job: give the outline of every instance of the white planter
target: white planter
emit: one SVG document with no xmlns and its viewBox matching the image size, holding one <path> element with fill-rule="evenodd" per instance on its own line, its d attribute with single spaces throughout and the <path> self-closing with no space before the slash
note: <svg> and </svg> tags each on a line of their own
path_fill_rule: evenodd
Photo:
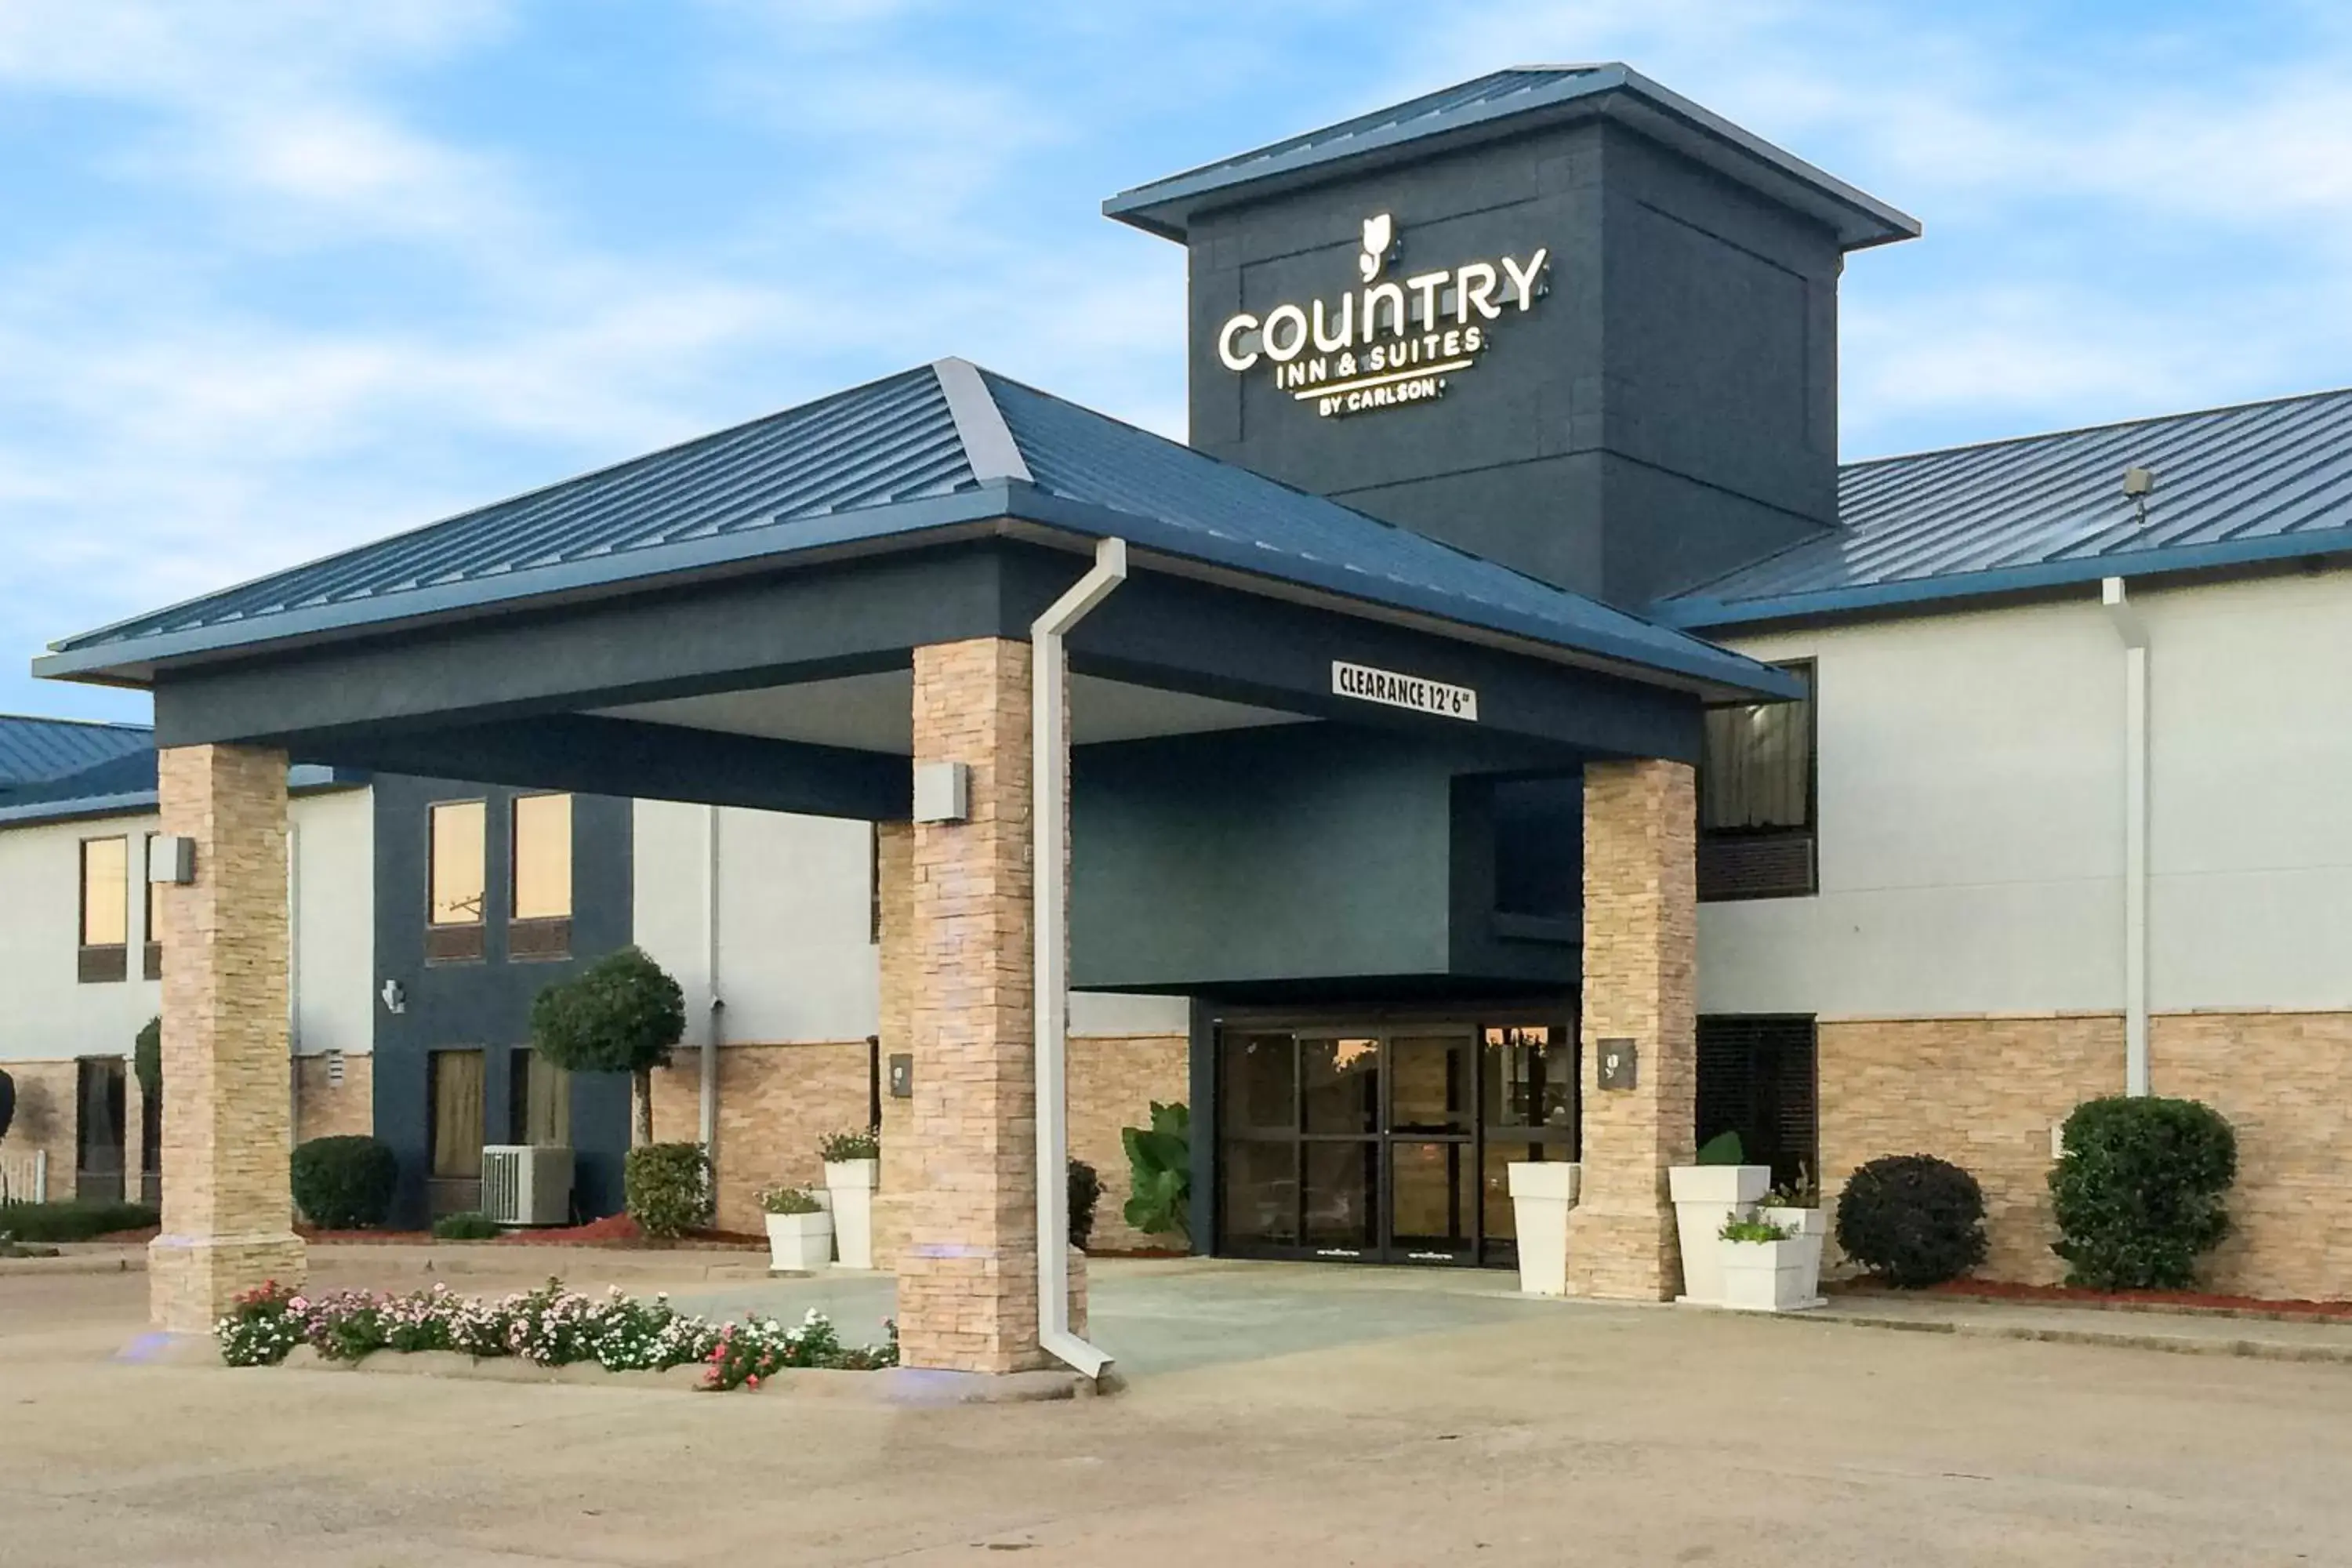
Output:
<svg viewBox="0 0 2352 1568">
<path fill-rule="evenodd" d="M 1827 1214 L 1821 1208 L 1765 1206 L 1759 1212 L 1759 1217 L 1794 1232 L 1794 1242 L 1801 1247 L 1802 1271 L 1800 1285 L 1801 1307 L 1822 1306 L 1825 1299 L 1820 1294 L 1819 1284 L 1827 1226 Z"/>
<path fill-rule="evenodd" d="M 1508 1190 L 1513 1202 L 1521 1292 L 1549 1297 L 1565 1295 L 1569 1212 L 1578 1197 L 1581 1166 L 1572 1163 L 1511 1163 L 1507 1167 Z"/>
<path fill-rule="evenodd" d="M 1720 1305 L 1723 1301 L 1722 1273 L 1719 1261 L 1720 1230 L 1727 1220 L 1754 1205 L 1770 1186 L 1770 1168 L 1759 1165 L 1694 1165 L 1669 1168 L 1670 1194 L 1675 1205 L 1685 1290 L 1679 1300 L 1692 1304 Z"/>
<path fill-rule="evenodd" d="M 791 1215 L 769 1214 L 765 1216 L 772 1254 L 772 1271 L 811 1272 L 825 1268 L 832 1258 L 834 1230 L 832 1215 L 823 1211 L 811 1214 Z"/>
<path fill-rule="evenodd" d="M 872 1268 L 872 1201 L 878 1180 L 878 1159 L 824 1163 L 824 1185 L 829 1195 L 838 1261 L 843 1267 L 864 1269 Z"/>
<path fill-rule="evenodd" d="M 1818 1247 L 1803 1237 L 1774 1242 L 1730 1241 L 1718 1237 L 1723 1296 L 1719 1305 L 1731 1310 L 1771 1312 L 1794 1310 L 1819 1305 L 1821 1300 L 1808 1290 L 1808 1246 Z M 1817 1273 L 1817 1262 L 1809 1267 Z"/>
</svg>

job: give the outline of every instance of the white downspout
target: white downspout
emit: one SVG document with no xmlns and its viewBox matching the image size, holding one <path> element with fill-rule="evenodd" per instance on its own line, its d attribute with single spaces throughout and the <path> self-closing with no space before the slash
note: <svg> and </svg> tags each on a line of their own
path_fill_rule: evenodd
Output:
<svg viewBox="0 0 2352 1568">
<path fill-rule="evenodd" d="M 1071 1331 L 1069 1318 L 1066 1100 L 1068 828 L 1065 635 L 1124 582 L 1128 570 L 1125 541 L 1110 537 L 1097 542 L 1094 566 L 1033 623 L 1033 778 L 1034 980 L 1037 1205 L 1041 1347 L 1088 1378 L 1099 1378 L 1110 1358 Z"/>
<path fill-rule="evenodd" d="M 715 1164 L 719 1103 L 719 1052 L 724 1004 L 720 989 L 720 807 L 706 805 L 703 826 L 704 894 L 703 924 L 705 971 L 708 996 L 706 1026 L 699 1054 L 698 1140 Z"/>
<path fill-rule="evenodd" d="M 299 1058 L 301 1053 L 300 1018 L 302 956 L 300 934 L 302 912 L 299 868 L 300 829 L 291 819 L 290 803 L 286 835 L 287 862 L 287 960 L 288 1038 L 289 1053 L 288 1083 L 289 1150 L 301 1142 Z"/>
<path fill-rule="evenodd" d="M 2126 649 L 2125 745 L 2125 1000 L 2127 1095 L 2145 1096 L 2151 1092 L 2149 1046 L 2148 972 L 2149 641 L 2145 621 L 2127 597 L 2124 579 L 2112 576 L 2102 581 L 2102 605 Z"/>
</svg>

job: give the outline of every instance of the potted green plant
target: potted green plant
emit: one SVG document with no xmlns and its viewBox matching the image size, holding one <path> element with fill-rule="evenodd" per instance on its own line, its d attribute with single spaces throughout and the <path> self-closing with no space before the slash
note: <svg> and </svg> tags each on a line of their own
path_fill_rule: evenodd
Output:
<svg viewBox="0 0 2352 1568">
<path fill-rule="evenodd" d="M 818 1197 L 802 1187 L 781 1186 L 762 1190 L 757 1196 L 763 1210 L 772 1255 L 772 1272 L 808 1273 L 824 1268 L 831 1261 L 834 1239 L 833 1218 Z"/>
<path fill-rule="evenodd" d="M 1819 1285 L 1828 1217 L 1821 1206 L 1818 1186 L 1808 1169 L 1801 1165 L 1795 1180 L 1771 1188 L 1760 1202 L 1758 1216 L 1786 1230 L 1792 1240 L 1801 1244 L 1801 1274 L 1797 1289 L 1804 1307 L 1822 1304 Z"/>
<path fill-rule="evenodd" d="M 859 1268 L 872 1268 L 872 1204 L 878 1179 L 879 1128 L 860 1128 L 831 1134 L 820 1140 L 819 1151 L 824 1165 L 824 1184 L 830 1200 L 834 1237 L 842 1267 Z"/>
<path fill-rule="evenodd" d="M 1769 1166 L 1744 1164 L 1745 1149 L 1738 1133 L 1728 1131 L 1709 1141 L 1697 1151 L 1694 1164 L 1669 1168 L 1669 1191 L 1675 1208 L 1685 1288 L 1680 1301 L 1704 1305 L 1722 1305 L 1719 1233 L 1727 1220 L 1744 1216 L 1765 1194 L 1770 1183 Z"/>
<path fill-rule="evenodd" d="M 1718 1229 L 1721 1296 L 1717 1304 L 1736 1310 L 1784 1311 L 1819 1305 L 1819 1300 L 1803 1290 L 1806 1242 L 1784 1226 L 1763 1217 L 1735 1215 L 1725 1220 Z"/>
</svg>

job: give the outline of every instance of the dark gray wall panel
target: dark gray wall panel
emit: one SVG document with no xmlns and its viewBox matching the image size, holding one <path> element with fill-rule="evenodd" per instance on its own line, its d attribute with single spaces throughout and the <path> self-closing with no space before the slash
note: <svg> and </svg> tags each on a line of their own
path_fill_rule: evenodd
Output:
<svg viewBox="0 0 2352 1568">
<path fill-rule="evenodd" d="M 482 1048 L 486 1053 L 486 1142 L 505 1142 L 509 1106 L 509 1051 L 529 1044 L 529 1010 L 538 991 L 632 940 L 633 880 L 632 812 L 626 799 L 575 795 L 572 955 L 568 960 L 509 962 L 504 941 L 511 891 L 499 869 L 509 865 L 511 789 L 458 781 L 380 775 L 374 782 L 376 987 L 396 979 L 405 990 L 405 1011 L 395 1016 L 377 1003 L 373 1089 L 375 1132 L 394 1148 L 402 1172 L 394 1225 L 423 1225 L 428 1165 L 427 1053 L 441 1048 Z M 428 965 L 423 957 L 427 905 L 427 808 L 436 800 L 486 799 L 489 825 L 484 961 Z M 625 1075 L 578 1075 L 571 1097 L 576 1196 L 591 1215 L 618 1212 L 623 1203 L 621 1163 L 629 1140 L 629 1087 Z"/>
</svg>

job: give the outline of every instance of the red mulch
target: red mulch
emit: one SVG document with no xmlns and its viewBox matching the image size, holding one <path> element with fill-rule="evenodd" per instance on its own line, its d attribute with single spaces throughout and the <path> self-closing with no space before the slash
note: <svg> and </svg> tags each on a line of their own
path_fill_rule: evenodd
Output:
<svg viewBox="0 0 2352 1568">
<path fill-rule="evenodd" d="M 674 1240 L 647 1237 L 630 1215 L 621 1214 L 568 1228 L 520 1230 L 497 1238 L 500 1244 L 586 1246 L 623 1248 L 710 1250 L 714 1249 L 766 1248 L 766 1237 L 720 1230 L 697 1230 Z"/>
<path fill-rule="evenodd" d="M 2352 1320 L 2352 1301 L 2332 1300 L 2274 1300 L 2189 1291 L 2155 1290 L 2105 1291 L 2075 1287 L 2034 1285 L 1969 1279 L 1949 1281 L 1919 1293 L 1967 1300 L 2049 1304 L 2121 1310 L 2164 1311 L 2276 1318 Z M 1881 1289 L 1863 1281 L 1846 1288 L 1865 1292 Z"/>
</svg>

